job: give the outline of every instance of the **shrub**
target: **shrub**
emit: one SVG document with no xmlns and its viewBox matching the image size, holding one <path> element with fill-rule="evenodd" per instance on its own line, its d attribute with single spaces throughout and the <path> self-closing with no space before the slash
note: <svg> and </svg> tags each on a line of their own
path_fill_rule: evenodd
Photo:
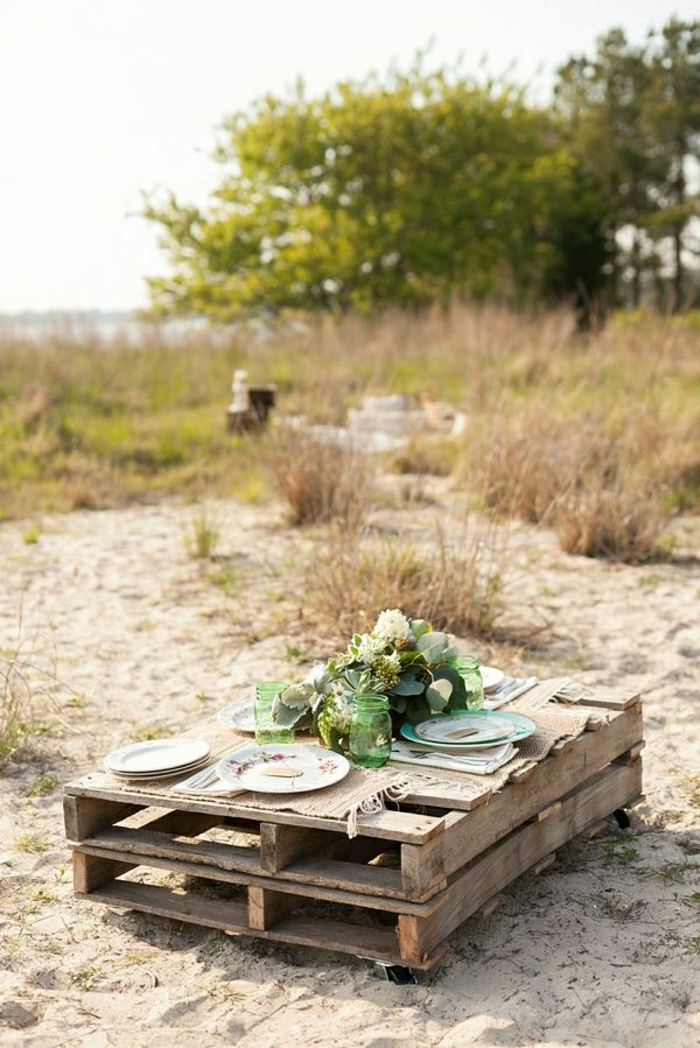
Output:
<svg viewBox="0 0 700 1048">
<path fill-rule="evenodd" d="M 567 553 L 635 562 L 646 560 L 660 555 L 659 540 L 668 516 L 662 511 L 657 493 L 642 484 L 637 485 L 621 479 L 612 485 L 599 477 L 595 476 L 557 501 L 554 524 L 561 548 Z"/>
<path fill-rule="evenodd" d="M 461 635 L 490 633 L 503 611 L 501 596 L 504 582 L 505 542 L 501 532 L 486 523 L 477 527 L 465 526 L 457 538 L 449 538 L 439 524 L 429 541 L 420 544 L 368 535 L 362 536 L 333 528 L 309 575 L 312 581 L 310 598 L 318 613 L 345 632 L 368 630 L 384 607 L 398 607 L 410 618 L 425 618 L 437 628 Z"/>
<path fill-rule="evenodd" d="M 268 444 L 268 463 L 277 492 L 286 504 L 288 520 L 293 525 L 336 522 L 350 528 L 355 527 L 364 519 L 372 494 L 373 470 L 369 458 L 351 447 L 340 447 L 336 444 L 319 438 L 308 431 L 284 427 L 273 434 Z"/>
</svg>

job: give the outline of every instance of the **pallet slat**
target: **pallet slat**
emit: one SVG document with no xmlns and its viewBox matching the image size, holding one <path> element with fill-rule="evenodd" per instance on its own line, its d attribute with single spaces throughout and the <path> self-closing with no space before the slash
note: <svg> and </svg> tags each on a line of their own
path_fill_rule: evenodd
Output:
<svg viewBox="0 0 700 1048">
<path fill-rule="evenodd" d="M 412 965 L 422 958 L 429 956 L 435 946 L 442 941 L 469 916 L 486 904 L 492 896 L 565 843 L 599 820 L 601 816 L 636 799 L 641 791 L 641 761 L 634 765 L 612 765 L 597 774 L 593 779 L 563 799 L 560 812 L 540 822 L 530 822 L 490 848 L 457 874 L 442 897 L 442 906 L 428 918 L 400 915 L 399 920 L 399 936 L 404 963 Z"/>
<path fill-rule="evenodd" d="M 178 894 L 163 887 L 118 881 L 86 896 L 89 900 L 130 908 L 167 918 L 219 929 L 233 934 L 331 950 L 366 958 L 382 960 L 386 963 L 402 964 L 395 930 L 379 927 L 367 927 L 336 921 L 290 915 L 281 920 L 271 930 L 251 929 L 247 924 L 248 911 L 245 903 L 223 902 Z M 425 969 L 432 967 L 444 951 L 438 951 L 414 967 Z"/>
<path fill-rule="evenodd" d="M 553 754 L 540 763 L 526 782 L 510 785 L 492 798 L 488 805 L 470 812 L 466 823 L 446 826 L 444 838 L 446 873 L 449 875 L 516 827 L 543 811 L 580 783 L 586 780 L 639 742 L 642 734 L 642 718 L 637 707 L 633 707 L 613 716 L 603 732 L 583 733 L 565 753 Z M 467 828 L 462 833 L 462 824 Z"/>
</svg>

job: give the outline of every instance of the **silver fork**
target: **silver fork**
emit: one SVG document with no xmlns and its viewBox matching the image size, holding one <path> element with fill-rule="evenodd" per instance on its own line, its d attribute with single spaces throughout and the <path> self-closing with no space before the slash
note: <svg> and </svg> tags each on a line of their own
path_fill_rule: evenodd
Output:
<svg viewBox="0 0 700 1048">
<path fill-rule="evenodd" d="M 176 784 L 179 788 L 202 788 L 210 784 L 217 778 L 216 765 L 211 765 L 194 775 Z"/>
</svg>

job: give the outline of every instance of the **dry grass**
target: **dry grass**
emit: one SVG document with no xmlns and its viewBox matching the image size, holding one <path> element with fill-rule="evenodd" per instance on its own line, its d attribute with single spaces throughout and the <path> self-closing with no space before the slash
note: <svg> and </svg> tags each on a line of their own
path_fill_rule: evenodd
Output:
<svg viewBox="0 0 700 1048">
<path fill-rule="evenodd" d="M 371 460 L 351 447 L 339 447 L 334 443 L 316 437 L 307 431 L 281 426 L 271 437 L 267 444 L 267 460 L 277 493 L 286 505 L 288 522 L 295 526 L 334 522 L 348 528 L 356 528 L 364 518 L 371 500 L 373 468 Z"/>
<path fill-rule="evenodd" d="M 604 415 L 561 411 L 544 401 L 488 429 L 472 446 L 472 480 L 476 480 L 483 503 L 502 517 L 514 516 L 532 523 L 546 523 L 555 528 L 563 551 L 634 562 L 660 554 L 662 536 L 678 501 L 674 491 L 693 490 L 693 464 L 685 465 L 693 445 L 674 423 L 666 423 L 653 406 Z"/>
<path fill-rule="evenodd" d="M 358 462 L 349 462 L 342 452 L 286 433 L 290 447 L 258 437 L 226 435 L 224 419 L 233 368 L 246 367 L 252 382 L 277 382 L 279 414 L 303 413 L 312 422 L 339 424 L 364 393 L 400 393 L 433 402 L 447 401 L 468 413 L 469 427 L 457 468 L 461 482 L 499 513 L 558 526 L 565 547 L 637 557 L 671 513 L 700 509 L 700 468 L 698 460 L 700 365 L 697 318 L 632 317 L 610 323 L 603 331 L 583 340 L 576 335 L 572 317 L 565 311 L 526 316 L 493 306 L 456 305 L 449 311 L 434 310 L 422 315 L 388 312 L 380 317 L 306 320 L 280 324 L 274 331 L 228 330 L 189 331 L 176 336 L 155 325 L 143 330 L 136 341 L 58 330 L 39 344 L 0 334 L 0 516 L 32 516 L 49 509 L 98 508 L 177 493 L 197 498 L 232 495 L 258 501 L 263 495 L 261 463 L 268 457 L 276 484 L 295 522 L 341 519 L 351 524 L 364 515 L 369 491 Z M 455 454 L 439 443 L 417 441 L 394 459 L 393 468 L 420 477 L 452 468 Z M 415 501 L 423 497 L 422 486 L 411 479 L 405 497 Z M 640 491 L 655 491 L 646 524 Z M 582 535 L 572 538 L 576 517 L 581 517 Z M 610 524 L 617 503 L 621 520 Z"/>
<path fill-rule="evenodd" d="M 620 560 L 633 563 L 660 557 L 664 551 L 659 542 L 667 521 L 667 514 L 662 510 L 657 493 L 621 479 L 611 485 L 594 478 L 557 501 L 554 517 L 554 525 L 562 549 L 567 553 Z"/>
<path fill-rule="evenodd" d="M 441 525 L 437 524 L 433 535 L 421 544 L 378 536 L 371 531 L 363 535 L 350 533 L 346 530 L 332 529 L 308 576 L 312 579 L 310 597 L 312 605 L 323 620 L 337 623 L 342 632 L 370 629 L 382 609 L 399 606 L 408 617 L 428 619 L 436 629 L 444 629 L 461 636 L 490 634 L 503 612 L 502 596 L 506 552 L 503 532 L 483 522 L 468 522 L 456 537 L 448 536 Z"/>
<path fill-rule="evenodd" d="M 0 767 L 10 760 L 22 750 L 30 733 L 29 726 L 32 720 L 32 692 L 25 674 L 23 673 L 17 652 L 6 655 L 0 655 Z"/>
</svg>

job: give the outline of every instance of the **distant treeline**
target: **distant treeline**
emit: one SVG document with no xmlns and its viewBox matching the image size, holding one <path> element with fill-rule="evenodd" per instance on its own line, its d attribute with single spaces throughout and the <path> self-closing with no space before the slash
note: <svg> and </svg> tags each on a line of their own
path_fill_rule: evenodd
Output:
<svg viewBox="0 0 700 1048">
<path fill-rule="evenodd" d="M 420 60 L 412 71 L 341 84 L 320 98 L 307 98 L 301 83 L 291 98 L 267 97 L 226 121 L 216 156 L 225 173 L 205 209 L 181 204 L 175 197 L 148 200 L 146 216 L 158 224 L 173 268 L 170 276 L 150 280 L 154 312 L 228 319 L 245 314 L 273 315 L 285 310 L 375 311 L 390 305 L 419 306 L 463 296 L 476 301 L 495 297 L 513 304 L 574 302 L 585 318 L 613 307 L 651 304 L 674 312 L 700 301 L 694 238 L 700 205 L 700 23 L 672 20 L 637 47 L 617 28 L 600 38 L 595 55 L 571 58 L 558 72 L 551 105 L 531 105 L 523 88 L 503 82 L 477 83 L 456 68 L 426 73 Z"/>
</svg>

